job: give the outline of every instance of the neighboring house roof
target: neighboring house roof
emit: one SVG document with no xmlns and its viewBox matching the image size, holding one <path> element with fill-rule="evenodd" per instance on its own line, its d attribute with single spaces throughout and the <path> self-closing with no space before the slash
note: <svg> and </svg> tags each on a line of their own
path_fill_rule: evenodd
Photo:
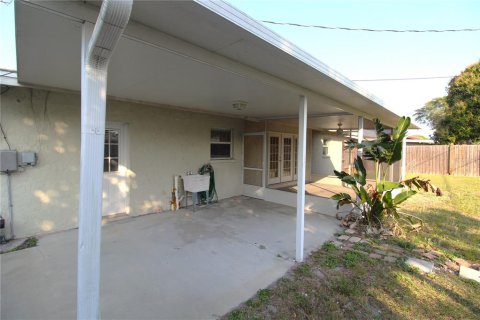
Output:
<svg viewBox="0 0 480 320">
<path fill-rule="evenodd" d="M 399 116 L 383 106 L 380 100 L 359 87 L 351 81 L 261 24 L 224 1 L 135 1 L 131 19 L 114 55 L 109 69 L 108 94 L 118 98 L 149 103 L 170 105 L 222 114 L 260 119 L 279 117 L 296 117 L 298 110 L 298 95 L 306 95 L 309 102 L 309 115 L 321 117 L 328 115 L 336 116 L 334 121 L 341 121 L 343 115 L 350 114 L 361 115 L 371 119 L 378 116 L 386 125 L 394 126 Z M 16 1 L 17 61 L 18 83 L 80 91 L 80 62 L 81 26 L 84 22 L 93 26 L 98 14 L 98 1 Z M 232 103 L 237 100 L 247 101 L 247 107 L 244 111 L 233 110 Z"/>
<path fill-rule="evenodd" d="M 422 139 L 408 139 L 407 137 L 406 143 L 409 144 L 434 144 L 434 141 L 429 139 L 426 140 Z"/>
<path fill-rule="evenodd" d="M 407 136 L 406 141 L 407 144 L 434 144 L 434 141 L 422 135 L 418 134 L 416 135 L 411 135 Z"/>
</svg>

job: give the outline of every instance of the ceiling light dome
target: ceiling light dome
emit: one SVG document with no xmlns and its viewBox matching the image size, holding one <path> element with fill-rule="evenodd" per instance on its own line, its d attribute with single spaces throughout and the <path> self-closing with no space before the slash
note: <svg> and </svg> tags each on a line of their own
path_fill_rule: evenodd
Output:
<svg viewBox="0 0 480 320">
<path fill-rule="evenodd" d="M 245 109 L 246 109 L 246 108 L 248 104 L 246 101 L 243 101 L 239 100 L 234 102 L 233 101 L 232 107 L 236 110 L 241 111 Z"/>
</svg>

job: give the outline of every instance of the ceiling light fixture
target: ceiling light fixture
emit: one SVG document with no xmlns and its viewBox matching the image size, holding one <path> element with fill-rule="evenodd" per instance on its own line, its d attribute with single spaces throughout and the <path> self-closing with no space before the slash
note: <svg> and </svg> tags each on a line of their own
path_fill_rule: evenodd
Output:
<svg viewBox="0 0 480 320">
<path fill-rule="evenodd" d="M 235 101 L 232 105 L 232 107 L 236 110 L 241 111 L 245 109 L 246 109 L 246 108 L 248 104 L 246 101 L 244 101 L 238 100 L 240 101 Z"/>
</svg>

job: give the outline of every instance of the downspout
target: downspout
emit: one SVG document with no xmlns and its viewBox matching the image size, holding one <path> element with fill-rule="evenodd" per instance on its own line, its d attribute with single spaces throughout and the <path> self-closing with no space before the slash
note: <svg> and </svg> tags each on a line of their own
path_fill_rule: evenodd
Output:
<svg viewBox="0 0 480 320">
<path fill-rule="evenodd" d="M 107 76 L 108 65 L 113 52 L 129 20 L 132 7 L 133 0 L 104 0 L 92 34 L 90 39 L 85 23 L 82 30 L 81 110 L 81 144 L 80 177 L 79 223 L 78 240 L 77 291 L 77 319 L 99 319 L 100 254 L 102 205 L 103 156 L 105 127 Z"/>
</svg>

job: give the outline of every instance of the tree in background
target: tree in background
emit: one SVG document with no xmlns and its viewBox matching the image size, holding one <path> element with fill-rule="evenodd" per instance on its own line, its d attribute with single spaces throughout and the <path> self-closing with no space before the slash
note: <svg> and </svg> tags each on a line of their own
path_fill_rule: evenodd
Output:
<svg viewBox="0 0 480 320">
<path fill-rule="evenodd" d="M 416 121 L 422 124 L 429 125 L 432 129 L 437 130 L 440 128 L 440 123 L 445 117 L 447 106 L 446 97 L 438 97 L 440 98 L 435 98 L 428 102 L 421 108 L 416 110 L 414 116 Z"/>
<path fill-rule="evenodd" d="M 440 125 L 446 129 L 445 135 L 441 138 L 455 144 L 464 143 L 480 143 L 480 62 L 467 67 L 460 75 L 455 77 L 449 82 L 448 93 L 446 98 L 448 107 L 448 111 L 445 118 L 441 121 Z"/>
<path fill-rule="evenodd" d="M 436 142 L 447 144 L 480 143 L 480 62 L 479 62 L 468 67 L 458 75 L 451 80 L 447 88 L 447 96 L 431 100 L 422 108 L 416 110 L 415 119 L 420 122 L 428 125 L 435 130 L 433 138 Z"/>
</svg>

